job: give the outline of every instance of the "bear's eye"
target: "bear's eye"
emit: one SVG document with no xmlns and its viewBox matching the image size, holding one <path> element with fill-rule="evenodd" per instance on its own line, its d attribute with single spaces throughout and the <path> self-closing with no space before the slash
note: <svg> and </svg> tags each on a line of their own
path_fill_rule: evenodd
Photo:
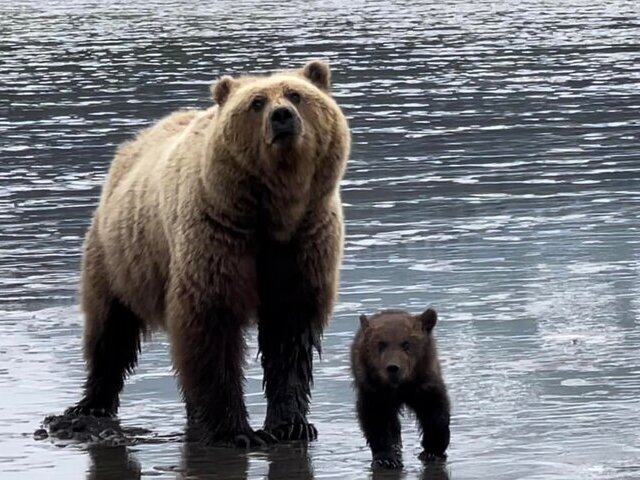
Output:
<svg viewBox="0 0 640 480">
<path fill-rule="evenodd" d="M 378 346 L 379 352 L 383 352 L 387 347 L 388 346 L 386 342 L 381 341 L 381 342 L 378 343 Z"/>
<path fill-rule="evenodd" d="M 252 110 L 256 111 L 257 112 L 263 109 L 265 104 L 266 103 L 264 98 L 260 97 L 256 98 L 252 101 L 251 106 Z"/>
<path fill-rule="evenodd" d="M 299 104 L 301 100 L 301 97 L 299 93 L 295 92 L 290 92 L 285 96 L 294 104 Z"/>
<path fill-rule="evenodd" d="M 406 352 L 410 351 L 411 347 L 410 343 L 407 341 L 403 341 L 401 345 L 401 348 Z"/>
</svg>

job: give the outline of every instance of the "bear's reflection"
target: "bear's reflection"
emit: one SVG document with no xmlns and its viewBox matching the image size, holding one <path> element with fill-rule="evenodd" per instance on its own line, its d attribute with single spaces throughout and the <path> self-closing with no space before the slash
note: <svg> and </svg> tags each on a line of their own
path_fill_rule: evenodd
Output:
<svg viewBox="0 0 640 480">
<path fill-rule="evenodd" d="M 442 462 L 436 463 L 424 466 L 421 475 L 421 480 L 450 480 L 450 476 L 448 471 L 447 464 Z"/>
<path fill-rule="evenodd" d="M 249 463 L 247 453 L 239 449 L 219 448 L 207 447 L 195 442 L 186 442 L 181 447 L 182 457 L 180 469 L 176 478 L 181 480 L 184 479 L 218 479 L 243 480 L 247 478 Z"/>
<path fill-rule="evenodd" d="M 87 480 L 112 480 L 117 479 L 128 480 L 141 479 L 141 467 L 133 455 L 130 454 L 127 447 L 123 446 L 112 447 L 98 446 L 93 446 L 88 448 L 88 452 L 90 459 L 90 465 L 86 477 Z"/>
<path fill-rule="evenodd" d="M 267 460 L 269 464 L 267 480 L 283 480 L 287 479 L 306 480 L 313 480 L 314 476 L 312 462 L 308 452 L 306 444 L 284 444 L 271 447 L 267 455 Z"/>
<path fill-rule="evenodd" d="M 243 451 L 234 449 L 205 447 L 198 443 L 186 442 L 181 445 L 181 465 L 176 470 L 176 478 L 182 480 L 206 480 L 210 479 L 247 480 L 249 471 L 249 455 L 258 460 L 266 460 L 268 467 L 267 480 L 314 480 L 314 475 L 312 462 L 305 444 L 279 444 L 270 448 L 266 451 L 255 450 L 248 453 Z M 93 447 L 88 449 L 91 462 L 86 478 L 88 480 L 128 480 L 141 478 L 141 466 L 127 447 Z M 434 463 L 422 467 L 420 480 L 450 480 L 446 463 Z M 404 470 L 374 470 L 369 477 L 372 480 L 397 480 L 415 478 L 412 474 Z"/>
<path fill-rule="evenodd" d="M 426 464 L 422 469 L 418 480 L 450 480 L 447 465 L 443 462 L 436 462 L 438 463 Z M 411 473 L 404 469 L 395 470 L 377 469 L 372 472 L 370 479 L 373 480 L 407 480 L 417 478 Z"/>
<path fill-rule="evenodd" d="M 308 454 L 306 445 L 298 444 L 284 444 L 273 446 L 266 451 L 255 450 L 248 454 L 241 451 L 230 449 L 204 447 L 196 443 L 185 443 L 182 448 L 182 464 L 178 478 L 203 480 L 208 479 L 248 479 L 249 454 L 257 459 L 266 459 L 268 466 L 267 480 L 283 480 L 287 479 L 312 480 L 314 477 L 310 458 Z"/>
</svg>

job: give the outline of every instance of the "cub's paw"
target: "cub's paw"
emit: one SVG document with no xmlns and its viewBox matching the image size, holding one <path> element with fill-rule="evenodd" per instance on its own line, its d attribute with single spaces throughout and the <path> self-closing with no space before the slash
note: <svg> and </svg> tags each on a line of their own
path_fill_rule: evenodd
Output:
<svg viewBox="0 0 640 480">
<path fill-rule="evenodd" d="M 304 422 L 299 422 L 295 423 L 279 425 L 280 426 L 267 430 L 280 441 L 294 441 L 298 440 L 307 441 L 311 441 L 316 440 L 318 436 L 318 432 L 316 428 L 313 424 Z"/>
<path fill-rule="evenodd" d="M 424 451 L 419 454 L 418 458 L 423 462 L 428 463 L 433 462 L 444 461 L 447 459 L 447 455 L 445 453 L 439 454 L 435 454 L 431 452 Z"/>
<path fill-rule="evenodd" d="M 389 452 L 378 453 L 374 455 L 371 466 L 375 469 L 377 468 L 390 469 L 399 469 L 403 468 L 403 463 L 400 456 L 398 452 L 393 451 Z"/>
</svg>

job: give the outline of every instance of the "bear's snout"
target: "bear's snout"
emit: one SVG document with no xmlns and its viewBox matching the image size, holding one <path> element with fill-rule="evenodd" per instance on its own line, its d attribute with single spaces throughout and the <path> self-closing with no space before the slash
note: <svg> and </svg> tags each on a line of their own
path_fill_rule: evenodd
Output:
<svg viewBox="0 0 640 480">
<path fill-rule="evenodd" d="M 272 134 L 272 143 L 279 144 L 290 143 L 297 134 L 299 129 L 297 114 L 289 107 L 276 107 L 271 113 L 270 119 Z"/>
<path fill-rule="evenodd" d="M 401 369 L 396 363 L 391 363 L 386 366 L 386 371 L 389 382 L 393 385 L 397 385 L 400 381 L 401 373 Z"/>
</svg>

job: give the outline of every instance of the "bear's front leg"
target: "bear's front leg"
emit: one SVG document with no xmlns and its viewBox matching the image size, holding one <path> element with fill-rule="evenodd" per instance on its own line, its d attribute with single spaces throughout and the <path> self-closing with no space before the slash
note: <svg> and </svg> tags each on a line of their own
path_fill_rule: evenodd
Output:
<svg viewBox="0 0 640 480">
<path fill-rule="evenodd" d="M 401 405 L 398 400 L 383 392 L 365 389 L 358 387 L 356 408 L 360 425 L 372 453 L 372 467 L 394 469 L 403 467 L 401 452 L 401 428 L 398 416 L 399 410 Z"/>
<path fill-rule="evenodd" d="M 255 304 L 255 278 L 251 257 L 239 262 L 229 251 L 224 257 L 216 255 L 217 249 L 203 251 L 191 250 L 195 255 L 182 257 L 174 268 L 167 300 L 167 324 L 171 340 L 173 359 L 187 407 L 190 431 L 198 433 L 202 440 L 208 444 L 241 447 L 264 446 L 275 441 L 274 437 L 263 432 L 254 432 L 250 427 L 243 395 L 243 371 L 245 347 L 243 333 L 251 309 Z"/>
<path fill-rule="evenodd" d="M 423 451 L 420 455 L 420 460 L 427 461 L 447 458 L 445 453 L 450 441 L 450 404 L 445 386 L 441 384 L 428 384 L 422 386 L 419 390 L 413 393 L 407 403 L 415 412 L 422 431 L 422 441 Z"/>
<path fill-rule="evenodd" d="M 268 404 L 264 429 L 280 440 L 313 440 L 317 438 L 317 429 L 307 421 L 312 380 L 313 349 L 320 351 L 320 338 L 331 314 L 337 291 L 338 273 L 342 250 L 342 224 L 340 211 L 334 210 L 309 217 L 301 230 L 288 242 L 266 241 L 258 255 L 259 327 L 259 344 L 264 372 L 264 385 Z"/>
</svg>

